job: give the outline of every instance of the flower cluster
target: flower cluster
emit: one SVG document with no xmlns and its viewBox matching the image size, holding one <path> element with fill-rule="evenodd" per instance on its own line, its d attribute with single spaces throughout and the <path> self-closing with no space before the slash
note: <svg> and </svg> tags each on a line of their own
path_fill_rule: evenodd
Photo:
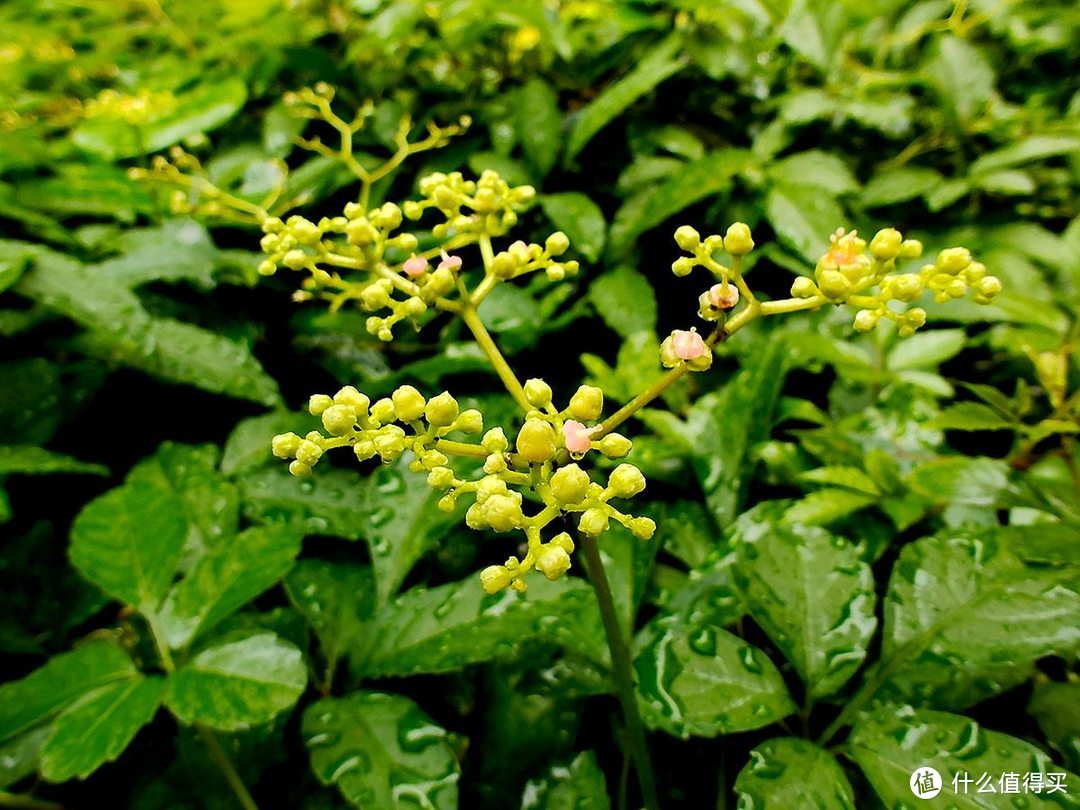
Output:
<svg viewBox="0 0 1080 810">
<path fill-rule="evenodd" d="M 459 172 L 431 174 L 421 179 L 419 189 L 423 199 L 404 203 L 405 215 L 411 219 L 419 219 L 428 208 L 436 208 L 446 220 L 434 226 L 432 232 L 435 237 L 443 239 L 451 235 L 498 236 L 505 234 L 518 220 L 518 213 L 529 205 L 535 198 L 535 189 L 528 185 L 512 187 L 498 173 L 485 169 L 477 180 L 468 180 Z"/>
<path fill-rule="evenodd" d="M 987 273 L 986 267 L 972 258 L 970 251 L 963 247 L 947 248 L 938 254 L 933 264 L 924 265 L 917 273 L 896 273 L 896 260 L 919 258 L 923 245 L 916 240 L 904 238 L 897 229 L 888 228 L 878 231 L 868 245 L 855 231 L 849 232 L 840 229 L 832 235 L 830 248 L 817 264 L 813 278 L 801 277 L 794 282 L 791 292 L 796 299 L 821 300 L 836 304 L 848 304 L 858 308 L 853 325 L 857 331 L 868 332 L 875 328 L 882 318 L 896 322 L 900 336 L 909 336 L 926 323 L 926 311 L 919 306 L 900 310 L 890 306 L 895 302 L 902 304 L 914 303 L 929 289 L 938 304 L 960 298 L 970 290 L 976 303 L 988 304 L 1001 289 L 1001 281 Z"/>
<path fill-rule="evenodd" d="M 741 296 L 740 288 L 745 286 L 741 274 L 741 259 L 751 252 L 754 246 L 749 227 L 743 223 L 735 223 L 728 228 L 725 237 L 715 234 L 702 239 L 698 231 L 690 226 L 682 226 L 674 233 L 678 246 L 692 255 L 678 258 L 671 266 L 676 276 L 687 276 L 695 267 L 702 266 L 709 270 L 718 281 L 699 296 L 699 317 L 709 321 L 719 321 L 738 304 Z M 733 258 L 730 266 L 717 261 L 716 254 L 724 250 Z"/>
<path fill-rule="evenodd" d="M 644 540 L 652 537 L 656 525 L 650 518 L 630 516 L 613 505 L 611 500 L 631 498 L 645 489 L 645 478 L 637 467 L 622 462 L 599 484 L 579 462 L 592 450 L 612 460 L 627 456 L 632 442 L 617 433 L 596 434 L 604 402 L 601 390 L 590 386 L 580 386 L 562 411 L 553 406 L 551 388 L 543 380 L 531 379 L 523 387 L 532 410 L 528 411 L 512 446 L 501 427 L 486 431 L 477 442 L 455 441 L 448 436 L 456 431 L 471 437 L 483 433 L 483 418 L 477 410 L 460 410 L 457 402 L 447 391 L 427 400 L 414 386 L 401 386 L 390 396 L 374 402 L 351 386 L 344 387 L 333 396 L 311 396 L 308 410 L 321 417 L 325 433 L 314 430 L 302 438 L 294 433 L 279 434 L 271 441 L 274 455 L 290 460 L 290 473 L 305 477 L 328 449 L 349 446 L 360 461 L 376 457 L 389 462 L 411 450 L 413 471 L 426 471 L 429 485 L 443 493 L 437 505 L 451 512 L 463 494 L 474 498 L 464 517 L 472 529 L 500 532 L 523 531 L 527 542 L 526 554 L 483 570 L 480 580 L 490 593 L 509 587 L 525 590 L 524 574 L 534 568 L 551 580 L 566 573 L 574 546 L 569 534 L 561 531 L 545 542 L 541 532 L 559 518 L 573 516 L 580 534 L 597 538 L 616 521 Z M 474 478 L 462 478 L 449 462 L 454 455 L 483 459 L 482 471 Z M 538 508 L 526 510 L 526 495 Z"/>
</svg>

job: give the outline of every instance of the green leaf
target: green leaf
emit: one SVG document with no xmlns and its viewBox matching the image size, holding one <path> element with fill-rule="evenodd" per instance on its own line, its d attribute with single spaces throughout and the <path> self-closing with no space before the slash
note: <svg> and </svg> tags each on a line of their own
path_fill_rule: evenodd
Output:
<svg viewBox="0 0 1080 810">
<path fill-rule="evenodd" d="M 616 213 L 609 235 L 608 257 L 622 257 L 630 250 L 639 236 L 695 203 L 726 192 L 731 188 L 734 177 L 751 166 L 751 157 L 746 151 L 738 149 L 724 149 L 715 151 L 698 160 L 683 164 L 666 176 L 663 182 L 652 186 L 628 199 Z"/>
<path fill-rule="evenodd" d="M 162 607 L 159 624 L 166 643 L 174 649 L 182 648 L 275 584 L 289 571 L 300 549 L 301 539 L 299 532 L 289 524 L 249 528 L 207 554 L 194 567 L 170 592 Z"/>
<path fill-rule="evenodd" d="M 555 165 L 561 144 L 562 119 L 558 105 L 558 95 L 549 83 L 538 77 L 534 77 L 523 85 L 519 92 L 516 105 L 515 130 L 526 159 L 541 178 L 547 175 Z"/>
<path fill-rule="evenodd" d="M 129 288 L 155 281 L 189 281 L 202 288 L 209 289 L 216 283 L 213 275 L 219 254 L 205 228 L 194 220 L 181 218 L 165 220 L 160 227 L 127 230 L 122 233 L 116 246 L 121 255 L 94 265 L 96 272 Z"/>
<path fill-rule="evenodd" d="M 1027 566 L 990 535 L 956 533 L 927 538 L 904 547 L 892 573 L 884 604 L 884 632 L 881 660 L 864 687 L 877 696 L 944 708 L 962 709 L 1023 682 L 1035 672 L 1035 661 L 1050 655 L 1073 656 L 1080 648 L 1080 635 L 1074 630 L 1080 622 L 1080 597 L 1075 590 L 1076 574 L 1074 569 L 1057 570 Z"/>
<path fill-rule="evenodd" d="M 781 242 L 787 245 L 812 265 L 829 249 L 829 236 L 846 221 L 845 213 L 833 196 L 827 195 L 812 186 L 777 184 L 768 193 L 765 204 L 766 216 Z"/>
<path fill-rule="evenodd" d="M 971 175 L 986 174 L 1048 158 L 1069 155 L 1080 151 L 1080 138 L 1067 135 L 1032 135 L 1011 142 L 1006 146 L 981 156 L 971 163 L 970 170 Z"/>
<path fill-rule="evenodd" d="M 221 470 L 225 475 L 234 476 L 250 472 L 271 463 L 281 464 L 271 453 L 271 440 L 274 435 L 287 432 L 295 432 L 301 435 L 319 427 L 319 420 L 305 411 L 275 411 L 244 419 L 236 424 L 225 443 L 220 465 Z"/>
<path fill-rule="evenodd" d="M 908 201 L 923 196 L 942 182 L 944 178 L 934 169 L 916 166 L 900 166 L 885 169 L 877 173 L 868 181 L 859 198 L 863 205 L 870 207 L 886 206 Z"/>
<path fill-rule="evenodd" d="M 1037 684 L 1027 708 L 1028 713 L 1035 718 L 1050 744 L 1064 756 L 1067 764 L 1074 769 L 1080 768 L 1080 682 L 1048 682 Z"/>
<path fill-rule="evenodd" d="M 778 737 L 761 744 L 750 752 L 750 761 L 737 775 L 734 788 L 739 798 L 737 806 L 759 810 L 786 810 L 797 807 L 809 810 L 852 810 L 856 807 L 853 790 L 843 770 L 831 754 L 807 740 L 791 737 Z"/>
<path fill-rule="evenodd" d="M 974 402 L 959 402 L 951 405 L 941 411 L 929 424 L 935 428 L 969 431 L 994 430 L 1009 429 L 1016 430 L 1019 426 L 1019 422 L 1006 419 L 995 409 L 983 404 Z"/>
<path fill-rule="evenodd" d="M 526 785 L 520 810 L 610 810 L 611 805 L 603 772 L 600 768 L 592 751 L 587 751 L 579 754 L 567 764 L 553 766 L 540 778 L 530 780 Z"/>
<path fill-rule="evenodd" d="M 86 695 L 68 708 L 57 718 L 41 752 L 41 773 L 48 781 L 59 782 L 74 778 L 84 779 L 106 762 L 114 761 L 127 747 L 140 729 L 152 720 L 160 704 L 165 682 L 161 677 L 144 678 L 140 675 L 102 688 Z"/>
<path fill-rule="evenodd" d="M 693 736 L 710 737 L 764 727 L 778 721 L 796 710 L 779 673 L 765 653 L 715 624 L 710 616 L 699 622 L 696 615 L 689 612 L 685 615 L 663 615 L 652 620 L 639 634 L 635 642 L 635 667 L 638 678 L 638 695 L 645 726 L 686 739 Z"/>
<path fill-rule="evenodd" d="M 600 208 L 587 195 L 577 192 L 566 192 L 555 194 L 546 194 L 539 197 L 540 204 L 545 214 L 558 229 L 566 233 L 573 248 L 590 261 L 596 262 L 603 253 L 606 237 L 606 221 Z"/>
<path fill-rule="evenodd" d="M 804 524 L 818 526 L 827 526 L 880 500 L 879 496 L 847 489 L 826 488 L 806 494 L 803 498 L 794 503 L 785 513 L 784 522 L 793 525 Z"/>
<path fill-rule="evenodd" d="M 364 627 L 350 656 L 357 672 L 368 677 L 450 672 L 473 664 L 513 655 L 524 642 L 534 639 L 565 645 L 594 659 L 605 654 L 599 618 L 591 588 L 581 579 L 565 579 L 552 583 L 534 576 L 525 595 L 510 591 L 487 596 L 474 576 L 461 581 L 429 589 L 413 588 L 381 609 Z"/>
<path fill-rule="evenodd" d="M 818 150 L 807 150 L 779 160 L 771 168 L 771 173 L 783 184 L 790 186 L 807 186 L 816 188 L 828 195 L 834 197 L 857 191 L 861 186 L 846 164 L 836 155 Z"/>
<path fill-rule="evenodd" d="M 71 562 L 84 578 L 97 585 L 110 596 L 142 611 L 154 611 L 171 583 L 183 554 L 187 525 L 180 500 L 170 493 L 144 482 L 134 481 L 110 491 L 90 502 L 77 516 L 72 527 L 69 554 Z"/>
<path fill-rule="evenodd" d="M 83 461 L 39 447 L 23 445 L 0 445 L 0 477 L 12 474 L 30 474 L 39 475 L 69 473 L 82 473 L 98 475 L 108 475 L 110 470 L 102 465 Z"/>
<path fill-rule="evenodd" d="M 286 575 L 284 584 L 287 596 L 293 605 L 305 618 L 317 635 L 328 669 L 332 673 L 340 657 L 349 646 L 358 642 L 362 623 L 372 615 L 375 605 L 374 579 L 370 568 L 316 559 L 303 559 Z"/>
<path fill-rule="evenodd" d="M 938 458 L 915 467 L 908 476 L 907 483 L 913 491 L 937 503 L 962 504 L 984 507 L 993 506 L 1008 488 L 1009 467 L 1007 463 L 999 459 L 959 456 L 949 456 Z"/>
<path fill-rule="evenodd" d="M 656 511 L 657 533 L 652 542 L 660 544 L 663 550 L 681 560 L 691 569 L 700 568 L 719 545 L 720 539 L 704 506 L 695 500 L 658 502 Z"/>
<path fill-rule="evenodd" d="M 927 81 L 936 88 L 943 104 L 950 107 L 957 121 L 964 122 L 972 120 L 993 97 L 995 86 L 995 72 L 984 54 L 967 40 L 947 34 L 939 39 L 924 69 Z"/>
<path fill-rule="evenodd" d="M 53 657 L 44 665 L 26 677 L 0 685 L 0 742 L 5 742 L 48 721 L 83 695 L 116 682 L 130 680 L 138 673 L 127 652 L 114 641 L 92 641 Z"/>
<path fill-rule="evenodd" d="M 606 88 L 587 106 L 574 116 L 567 139 L 565 161 L 572 161 L 597 133 L 637 100 L 687 65 L 687 60 L 680 55 L 681 39 L 673 34 L 651 49 L 645 57 L 640 60 L 630 72 Z"/>
<path fill-rule="evenodd" d="M 918 333 L 908 338 L 898 340 L 894 347 L 889 353 L 886 363 L 888 368 L 893 371 L 916 369 L 936 368 L 942 363 L 957 355 L 964 348 L 966 341 L 966 333 L 961 329 L 936 329 Z"/>
<path fill-rule="evenodd" d="M 988 773 L 995 790 L 1002 775 L 1012 773 L 1022 780 L 1028 773 L 1041 774 L 1043 786 L 1049 783 L 1046 773 L 1063 773 L 1045 752 L 1026 742 L 1002 733 L 988 730 L 968 718 L 952 714 L 903 706 L 883 708 L 863 718 L 855 727 L 845 747 L 847 755 L 858 765 L 885 806 L 911 805 L 913 775 L 921 768 L 934 768 L 946 784 L 940 785 L 946 805 L 960 809 L 975 808 L 994 810 L 1004 806 L 996 793 L 978 793 L 975 780 Z M 1042 807 L 1075 806 L 1073 798 L 1059 791 L 1055 795 L 1027 793 L 1024 797 L 1027 806 Z M 1064 772 L 1067 789 L 1077 784 L 1077 775 Z M 970 785 L 958 780 L 955 793 L 952 776 L 971 778 Z"/>
<path fill-rule="evenodd" d="M 60 371 L 58 366 L 42 358 L 36 357 L 0 363 L 0 388 L 4 393 L 0 400 L 0 442 L 16 445 L 44 444 L 53 436 L 62 419 Z"/>
<path fill-rule="evenodd" d="M 641 273 L 628 266 L 623 265 L 602 274 L 589 286 L 589 297 L 592 303 L 607 325 L 623 338 L 629 338 L 637 332 L 655 332 L 657 320 L 657 304 L 655 292 L 652 286 Z"/>
<path fill-rule="evenodd" d="M 197 723 L 216 729 L 232 731 L 271 721 L 278 714 L 293 705 L 301 695 L 307 682 L 307 673 L 301 652 L 292 644 L 270 632 L 246 633 L 242 631 L 216 640 L 169 676 L 165 700 L 166 705 L 181 722 L 189 725 Z"/>
<path fill-rule="evenodd" d="M 359 808 L 429 808 L 433 810 L 457 810 L 459 766 L 444 729 L 435 724 L 415 703 L 405 697 L 375 692 L 359 691 L 342 698 L 325 698 L 313 704 L 304 712 L 302 734 L 311 755 L 312 770 L 323 785 L 336 784 L 348 803 Z"/>
<path fill-rule="evenodd" d="M 188 527 L 185 545 L 188 557 L 192 562 L 210 550 L 219 546 L 237 532 L 239 524 L 239 493 L 235 485 L 225 480 L 217 471 L 219 452 L 215 445 L 187 445 L 164 441 L 153 454 L 139 462 L 129 473 L 127 481 L 144 483 L 175 495 L 182 505 Z"/>
<path fill-rule="evenodd" d="M 260 522 L 287 520 L 301 526 L 306 534 L 323 534 L 353 540 L 359 540 L 366 524 L 366 508 L 365 479 L 355 471 L 339 469 L 319 470 L 316 475 L 301 481 L 289 474 L 282 465 L 273 468 L 261 469 L 240 477 L 237 482 L 241 491 L 243 513 L 250 520 Z"/>
<path fill-rule="evenodd" d="M 121 168 L 101 165 L 68 165 L 62 167 L 56 176 L 21 182 L 18 187 L 18 199 L 23 205 L 60 216 L 84 217 L 88 215 L 107 216 L 123 222 L 133 222 L 139 214 L 147 214 L 154 210 L 153 197 L 147 187 L 128 178 Z"/>
<path fill-rule="evenodd" d="M 414 564 L 457 524 L 461 513 L 447 513 L 437 507 L 439 494 L 429 486 L 423 476 L 410 471 L 405 460 L 394 465 L 380 467 L 364 481 L 362 533 L 370 549 L 375 576 L 377 604 L 382 605 L 397 591 Z"/>
<path fill-rule="evenodd" d="M 815 699 L 835 693 L 854 675 L 866 657 L 868 646 L 876 630 L 874 578 L 868 565 L 860 559 L 860 550 L 848 541 L 819 528 L 776 525 L 764 531 L 736 534 L 733 540 L 740 562 L 734 570 L 745 602 L 753 618 L 791 662 Z"/>
</svg>

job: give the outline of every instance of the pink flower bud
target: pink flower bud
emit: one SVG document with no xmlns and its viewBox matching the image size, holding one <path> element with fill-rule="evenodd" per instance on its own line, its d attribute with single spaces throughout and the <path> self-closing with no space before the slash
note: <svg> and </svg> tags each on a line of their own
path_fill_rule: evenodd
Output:
<svg viewBox="0 0 1080 810">
<path fill-rule="evenodd" d="M 583 423 L 573 420 L 566 420 L 563 425 L 563 433 L 566 449 L 572 454 L 585 454 L 590 448 L 590 431 Z"/>
<path fill-rule="evenodd" d="M 732 308 L 738 303 L 740 296 L 738 289 L 733 285 L 729 283 L 717 284 L 710 288 L 709 292 L 710 300 L 713 306 L 718 309 L 727 310 Z"/>
<path fill-rule="evenodd" d="M 403 268 L 405 274 L 411 277 L 416 277 L 421 275 L 427 271 L 429 264 L 428 260 L 421 256 L 413 255 L 403 263 Z"/>
<path fill-rule="evenodd" d="M 694 329 L 688 331 L 684 330 L 673 330 L 672 335 L 672 347 L 677 357 L 685 361 L 694 360 L 703 356 L 709 350 L 703 339 Z"/>
<path fill-rule="evenodd" d="M 437 269 L 444 270 L 457 271 L 461 269 L 463 262 L 460 256 L 452 256 L 444 253 L 443 258 Z"/>
</svg>

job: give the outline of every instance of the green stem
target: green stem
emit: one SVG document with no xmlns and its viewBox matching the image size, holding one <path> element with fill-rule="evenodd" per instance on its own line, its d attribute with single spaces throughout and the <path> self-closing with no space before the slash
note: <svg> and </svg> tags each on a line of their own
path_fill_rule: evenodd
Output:
<svg viewBox="0 0 1080 810">
<path fill-rule="evenodd" d="M 612 594 L 597 542 L 594 538 L 579 535 L 579 542 L 584 554 L 590 582 L 596 595 L 612 663 L 612 672 L 626 725 L 630 755 L 633 760 L 646 810 L 659 810 L 659 803 L 642 721 L 637 706 L 631 658 L 620 627 Z"/>
<path fill-rule="evenodd" d="M 212 731 L 202 726 L 196 725 L 196 730 L 200 738 L 208 750 L 212 759 L 219 767 L 244 810 L 258 810 L 258 807 L 240 776 L 237 772 L 229 756 Z"/>
<path fill-rule="evenodd" d="M 11 808 L 26 808 L 29 810 L 62 810 L 63 806 L 53 802 L 42 800 L 29 796 L 25 796 L 9 793 L 5 791 L 0 791 L 0 807 Z"/>
<path fill-rule="evenodd" d="M 485 327 L 476 310 L 471 304 L 466 303 L 461 312 L 461 317 L 472 333 L 477 343 L 484 352 L 509 393 L 519 405 L 526 411 L 534 410 L 527 400 L 522 386 Z"/>
</svg>

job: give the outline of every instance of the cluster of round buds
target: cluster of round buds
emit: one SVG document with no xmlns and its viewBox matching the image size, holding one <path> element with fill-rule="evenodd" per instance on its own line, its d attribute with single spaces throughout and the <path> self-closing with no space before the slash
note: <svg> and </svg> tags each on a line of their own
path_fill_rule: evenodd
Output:
<svg viewBox="0 0 1080 810">
<path fill-rule="evenodd" d="M 680 248 L 692 255 L 680 257 L 672 265 L 672 271 L 678 276 L 687 276 L 695 267 L 702 266 L 711 272 L 718 282 L 699 296 L 699 316 L 708 321 L 718 321 L 737 305 L 740 299 L 741 259 L 753 250 L 754 244 L 749 227 L 745 223 L 737 222 L 730 226 L 724 236 L 716 234 L 702 238 L 695 228 L 684 225 L 676 230 L 675 239 Z M 732 265 L 728 266 L 717 260 L 716 255 L 722 251 L 727 252 L 732 258 Z"/>
<path fill-rule="evenodd" d="M 917 240 L 905 239 L 897 229 L 888 228 L 878 231 L 868 245 L 855 231 L 849 232 L 840 229 L 832 235 L 830 248 L 816 265 L 814 278 L 800 277 L 791 285 L 792 296 L 801 299 L 821 298 L 823 302 L 858 306 L 853 325 L 858 332 L 870 332 L 884 318 L 896 322 L 900 336 L 909 336 L 926 323 L 926 311 L 918 306 L 899 311 L 890 306 L 891 301 L 910 305 L 930 289 L 939 304 L 962 297 L 971 289 L 976 303 L 988 304 L 1001 289 L 1001 283 L 996 277 L 988 275 L 984 265 L 974 261 L 967 248 L 951 248 L 941 251 L 933 264 L 927 264 L 917 273 L 895 273 L 897 259 L 913 259 L 921 256 L 922 244 Z"/>
<path fill-rule="evenodd" d="M 560 281 L 568 275 L 574 276 L 579 271 L 579 263 L 575 260 L 555 261 L 569 249 L 570 243 L 565 233 L 559 231 L 550 235 L 545 241 L 544 245 L 515 241 L 505 250 L 494 255 L 491 265 L 492 273 L 501 280 L 510 280 L 542 269 L 550 281 Z"/>
<path fill-rule="evenodd" d="M 404 203 L 404 214 L 411 219 L 418 219 L 427 208 L 436 208 L 447 220 L 432 227 L 435 238 L 444 239 L 452 235 L 498 236 L 507 232 L 518 221 L 518 212 L 527 207 L 535 197 L 536 191 L 531 185 L 512 187 L 496 172 L 486 169 L 476 181 L 466 180 L 460 172 L 436 173 L 421 179 L 419 187 L 423 200 Z"/>
<path fill-rule="evenodd" d="M 711 348 L 696 330 L 693 328 L 689 330 L 674 330 L 660 345 L 660 357 L 662 365 L 667 368 L 673 368 L 685 366 L 692 371 L 705 371 L 711 366 L 713 357 Z"/>
<path fill-rule="evenodd" d="M 479 434 L 484 427 L 480 412 L 472 409 L 461 411 L 455 399 L 447 391 L 427 401 L 413 386 L 400 386 L 391 396 L 371 402 L 369 397 L 350 386 L 345 386 L 332 396 L 317 393 L 309 399 L 308 412 L 320 416 L 326 435 L 316 429 L 302 438 L 294 433 L 279 434 L 272 439 L 272 452 L 280 458 L 290 459 L 289 472 L 300 477 L 308 476 L 325 451 L 340 447 L 351 447 L 357 459 L 363 461 L 376 457 L 385 462 L 395 461 L 408 449 L 414 453 L 413 467 L 416 471 L 443 468 L 449 459 L 437 449 L 438 440 L 455 430 L 467 434 Z"/>
<path fill-rule="evenodd" d="M 575 391 L 566 408 L 560 411 L 552 404 L 552 391 L 547 383 L 539 379 L 531 379 L 525 382 L 524 389 L 527 401 L 536 409 L 529 412 L 516 438 L 516 448 L 519 455 L 530 463 L 541 464 L 551 461 L 563 453 L 573 459 L 582 459 L 591 449 L 608 458 L 616 459 L 625 457 L 633 447 L 631 441 L 620 434 L 611 432 L 595 439 L 599 426 L 586 424 L 598 422 L 603 410 L 604 399 L 602 390 L 594 386 L 582 385 Z"/>
<path fill-rule="evenodd" d="M 100 118 L 118 120 L 131 124 L 140 124 L 161 118 L 174 111 L 178 103 L 176 96 L 171 92 L 163 91 L 156 92 L 143 89 L 132 95 L 122 93 L 110 88 L 101 91 L 97 96 L 86 101 L 83 107 L 83 116 L 89 119 Z"/>
</svg>

